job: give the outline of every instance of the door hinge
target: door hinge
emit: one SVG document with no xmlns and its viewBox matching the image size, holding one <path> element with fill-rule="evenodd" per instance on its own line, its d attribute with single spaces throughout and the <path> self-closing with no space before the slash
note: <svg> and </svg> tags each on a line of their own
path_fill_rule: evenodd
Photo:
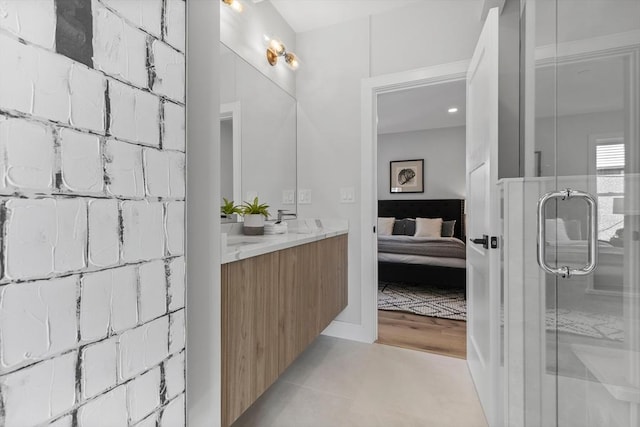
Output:
<svg viewBox="0 0 640 427">
<path fill-rule="evenodd" d="M 375 235 L 376 231 L 376 226 L 373 226 L 373 232 Z"/>
<path fill-rule="evenodd" d="M 492 249 L 494 249 L 498 248 L 498 237 L 496 236 L 491 236 L 490 241 L 490 245 Z"/>
</svg>

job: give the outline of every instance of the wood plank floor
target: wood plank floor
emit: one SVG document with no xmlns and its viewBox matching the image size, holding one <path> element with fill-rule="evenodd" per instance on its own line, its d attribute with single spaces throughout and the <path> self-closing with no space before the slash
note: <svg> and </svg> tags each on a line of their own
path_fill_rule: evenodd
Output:
<svg viewBox="0 0 640 427">
<path fill-rule="evenodd" d="M 466 358 L 466 322 L 418 315 L 403 312 L 378 310 L 378 338 L 377 343 L 433 353 L 464 359 Z"/>
</svg>

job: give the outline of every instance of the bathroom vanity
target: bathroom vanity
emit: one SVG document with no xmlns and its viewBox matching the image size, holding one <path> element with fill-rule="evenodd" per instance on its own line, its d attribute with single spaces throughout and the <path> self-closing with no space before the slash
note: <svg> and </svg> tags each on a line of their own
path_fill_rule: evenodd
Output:
<svg viewBox="0 0 640 427">
<path fill-rule="evenodd" d="M 266 236 L 246 236 L 229 234 L 223 247 L 222 288 L 222 426 L 229 426 L 263 393 L 347 305 L 347 226 L 315 227 L 295 230 L 284 235 Z"/>
</svg>

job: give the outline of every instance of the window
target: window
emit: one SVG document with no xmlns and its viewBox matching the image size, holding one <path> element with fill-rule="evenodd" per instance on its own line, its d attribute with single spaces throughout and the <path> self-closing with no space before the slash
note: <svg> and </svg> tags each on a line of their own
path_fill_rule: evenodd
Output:
<svg viewBox="0 0 640 427">
<path fill-rule="evenodd" d="M 622 209 L 624 201 L 625 147 L 620 137 L 603 140 L 595 140 L 595 175 L 596 193 L 598 200 L 598 239 L 608 241 L 615 235 L 617 230 L 624 227 L 624 217 Z"/>
</svg>

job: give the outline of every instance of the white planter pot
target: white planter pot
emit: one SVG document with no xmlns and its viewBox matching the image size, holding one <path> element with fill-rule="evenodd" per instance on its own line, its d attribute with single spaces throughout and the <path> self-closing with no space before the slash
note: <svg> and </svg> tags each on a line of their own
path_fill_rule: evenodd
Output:
<svg viewBox="0 0 640 427">
<path fill-rule="evenodd" d="M 249 214 L 244 216 L 244 235 L 264 235 L 264 216 L 260 214 Z"/>
</svg>

